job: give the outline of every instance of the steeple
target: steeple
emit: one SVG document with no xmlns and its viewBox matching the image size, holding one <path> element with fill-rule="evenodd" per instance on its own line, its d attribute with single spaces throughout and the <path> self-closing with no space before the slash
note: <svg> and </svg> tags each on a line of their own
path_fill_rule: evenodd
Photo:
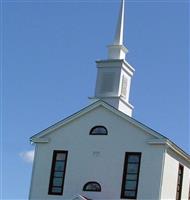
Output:
<svg viewBox="0 0 190 200">
<path fill-rule="evenodd" d="M 131 81 L 134 71 L 134 69 L 126 62 L 125 57 L 128 50 L 123 44 L 124 28 L 124 21 L 125 1 L 123 0 L 121 2 L 121 6 L 119 14 L 118 23 L 117 25 L 114 39 L 113 44 L 108 46 L 108 59 L 96 61 L 98 70 L 96 84 L 95 95 L 94 99 L 100 99 L 106 102 L 114 107 L 119 110 L 132 117 L 133 106 L 129 102 L 129 97 Z"/>
<path fill-rule="evenodd" d="M 124 11 L 125 5 L 125 1 L 123 0 L 122 1 L 119 15 L 118 22 L 115 34 L 114 43 L 112 44 L 117 45 L 123 45 L 123 41 L 124 29 L 124 15 L 125 9 Z"/>
<path fill-rule="evenodd" d="M 125 56 L 128 50 L 127 49 L 123 44 L 124 27 L 125 8 L 125 2 L 126 1 L 122 0 L 121 3 L 120 13 L 119 14 L 118 21 L 116 29 L 115 36 L 113 44 L 108 46 L 108 58 L 111 59 L 125 59 Z"/>
</svg>

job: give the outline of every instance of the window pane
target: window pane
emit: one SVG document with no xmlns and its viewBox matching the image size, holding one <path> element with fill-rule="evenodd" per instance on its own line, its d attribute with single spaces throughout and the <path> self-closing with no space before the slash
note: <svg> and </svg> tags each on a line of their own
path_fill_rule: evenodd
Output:
<svg viewBox="0 0 190 200">
<path fill-rule="evenodd" d="M 62 178 L 54 178 L 53 181 L 53 186 L 62 186 Z"/>
<path fill-rule="evenodd" d="M 89 190 L 99 190 L 99 185 L 95 183 L 91 183 L 87 185 L 86 189 Z"/>
<path fill-rule="evenodd" d="M 126 179 L 129 180 L 137 180 L 137 174 L 127 174 L 127 175 Z"/>
<path fill-rule="evenodd" d="M 101 187 L 99 183 L 95 182 L 90 182 L 86 183 L 83 189 L 85 191 L 101 191 Z"/>
<path fill-rule="evenodd" d="M 136 188 L 136 181 L 126 181 L 125 190 L 135 190 Z"/>
<path fill-rule="evenodd" d="M 63 161 L 64 162 L 60 161 L 58 162 L 56 162 L 55 167 L 55 171 L 63 171 L 65 162 Z"/>
<path fill-rule="evenodd" d="M 138 171 L 138 164 L 128 164 L 127 172 L 130 173 L 137 173 Z"/>
<path fill-rule="evenodd" d="M 89 190 L 94 190 L 94 188 L 92 184 L 90 184 L 86 186 L 86 189 Z"/>
<path fill-rule="evenodd" d="M 65 160 L 66 154 L 61 153 L 57 153 L 56 160 Z"/>
<path fill-rule="evenodd" d="M 140 158 L 139 155 L 129 155 L 128 158 L 128 162 L 134 162 L 138 163 Z"/>
<path fill-rule="evenodd" d="M 61 188 L 59 187 L 52 187 L 52 192 L 57 193 L 61 193 Z"/>
<path fill-rule="evenodd" d="M 63 177 L 63 172 L 55 172 L 54 175 L 54 177 Z"/>
<path fill-rule="evenodd" d="M 97 183 L 93 183 L 92 186 L 95 190 L 99 190 L 100 188 L 98 184 Z"/>
<path fill-rule="evenodd" d="M 95 127 L 92 129 L 90 134 L 98 135 L 101 134 L 107 134 L 107 129 L 104 127 L 98 126 L 100 127 L 96 126 L 98 127 Z"/>
<path fill-rule="evenodd" d="M 125 191 L 124 195 L 125 193 L 125 197 L 135 197 L 135 191 Z"/>
</svg>

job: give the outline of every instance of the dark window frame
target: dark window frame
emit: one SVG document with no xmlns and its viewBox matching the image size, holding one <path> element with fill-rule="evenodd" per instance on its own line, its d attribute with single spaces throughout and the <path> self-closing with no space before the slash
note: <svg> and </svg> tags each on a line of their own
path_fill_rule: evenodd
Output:
<svg viewBox="0 0 190 200">
<path fill-rule="evenodd" d="M 52 163 L 50 176 L 49 183 L 48 195 L 63 195 L 64 184 L 66 169 L 67 163 L 68 151 L 62 150 L 54 150 L 53 153 Z M 65 161 L 63 175 L 62 179 L 62 183 L 61 187 L 57 187 L 60 188 L 61 188 L 61 192 L 52 192 L 52 188 L 56 186 L 53 186 L 53 182 L 55 169 L 56 161 L 56 157 L 58 153 L 62 153 L 65 154 Z"/>
<path fill-rule="evenodd" d="M 123 171 L 123 177 L 122 181 L 121 194 L 121 199 L 136 199 L 137 197 L 138 190 L 139 176 L 140 172 L 141 160 L 142 153 L 140 152 L 127 152 L 126 151 L 125 156 Z M 138 176 L 135 178 L 137 179 L 132 181 L 136 181 L 136 186 L 135 190 L 130 190 L 135 192 L 135 194 L 132 198 L 132 196 L 128 196 L 126 195 L 125 197 L 125 191 L 126 191 L 125 189 L 127 174 L 132 174 L 132 173 L 128 173 L 128 163 L 132 163 L 131 164 L 133 163 L 128 161 L 129 156 L 131 156 L 132 155 L 138 155 L 139 157 L 138 168 L 137 173 L 133 173 Z M 133 162 L 136 164 L 138 163 Z M 129 189 L 128 191 L 130 191 Z"/>
<path fill-rule="evenodd" d="M 83 187 L 83 191 L 92 192 L 101 192 L 101 186 L 98 182 L 94 181 L 90 181 L 86 183 Z M 87 189 L 87 186 L 91 184 L 97 184 L 99 188 L 98 190 L 91 190 Z"/>
<path fill-rule="evenodd" d="M 93 129 L 92 127 L 89 134 L 92 135 L 108 135 L 108 131 L 106 127 L 101 125 L 96 125 L 98 126 L 94 126 Z M 98 128 L 103 128 L 105 131 L 105 133 L 93 133 L 94 130 Z"/>
<path fill-rule="evenodd" d="M 183 178 L 184 166 L 180 164 L 179 163 L 178 172 L 177 180 L 176 195 L 176 200 L 181 200 L 181 196 L 183 184 Z"/>
<path fill-rule="evenodd" d="M 189 185 L 189 189 L 188 200 L 190 200 L 190 183 Z"/>
</svg>

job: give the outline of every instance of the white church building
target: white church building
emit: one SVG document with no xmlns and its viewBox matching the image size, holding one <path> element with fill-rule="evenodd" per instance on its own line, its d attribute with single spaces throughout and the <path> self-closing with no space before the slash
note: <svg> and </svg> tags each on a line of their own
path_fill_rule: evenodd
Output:
<svg viewBox="0 0 190 200">
<path fill-rule="evenodd" d="M 95 93 L 91 104 L 70 116 L 31 137 L 31 142 L 35 144 L 35 153 L 29 199 L 34 200 L 103 200 L 111 199 L 114 200 L 127 199 L 150 200 L 190 200 L 190 156 L 170 140 L 164 136 L 136 120 L 132 117 L 133 107 L 129 102 L 130 87 L 133 74 L 135 70 L 125 59 L 127 50 L 123 43 L 124 17 L 124 0 L 122 0 L 116 32 L 113 44 L 108 47 L 108 59 L 97 61 L 97 77 Z"/>
</svg>

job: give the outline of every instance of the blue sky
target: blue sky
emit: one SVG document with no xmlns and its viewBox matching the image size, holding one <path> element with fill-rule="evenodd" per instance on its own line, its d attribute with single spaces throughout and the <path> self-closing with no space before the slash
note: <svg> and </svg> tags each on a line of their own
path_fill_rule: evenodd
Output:
<svg viewBox="0 0 190 200">
<path fill-rule="evenodd" d="M 3 186 L 0 191 L 2 199 L 27 199 L 29 190 L 32 165 L 29 159 L 31 155 L 30 151 L 34 148 L 29 142 L 29 138 L 34 134 L 88 105 L 88 97 L 93 96 L 96 77 L 96 69 L 95 60 L 107 58 L 107 45 L 112 43 L 116 25 L 119 7 L 119 0 L 65 1 L 13 1 L 2 1 L 1 8 L 2 21 L 1 26 L 2 45 L 1 52 L 2 82 L 1 90 L 2 100 L 1 112 L 2 116 L 2 141 L 1 150 L 3 159 L 1 164 L 2 170 L 1 182 Z M 132 83 L 130 102 L 135 108 L 133 117 L 169 138 L 186 151 L 190 153 L 190 134 L 188 125 L 189 119 L 189 62 L 188 58 L 189 50 L 189 24 L 188 1 L 184 0 L 140 1 L 131 1 L 126 1 L 125 44 L 128 49 L 127 60 L 136 70 Z"/>
</svg>

